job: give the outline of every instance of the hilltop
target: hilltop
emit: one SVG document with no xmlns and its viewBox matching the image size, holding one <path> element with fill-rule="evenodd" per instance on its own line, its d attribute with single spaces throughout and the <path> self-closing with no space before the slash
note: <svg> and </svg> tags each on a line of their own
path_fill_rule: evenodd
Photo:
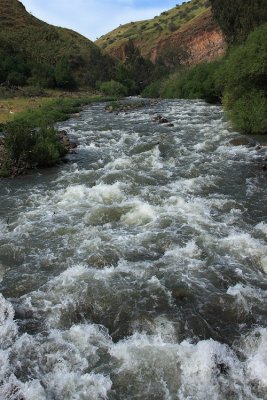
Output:
<svg viewBox="0 0 267 400">
<path fill-rule="evenodd" d="M 203 0 L 194 0 L 184 3 L 164 12 L 150 20 L 129 23 L 121 26 L 97 40 L 96 44 L 107 53 L 119 59 L 124 60 L 125 54 L 125 46 L 130 39 L 140 51 L 142 56 L 150 60 L 154 63 L 160 59 L 167 65 L 171 66 L 180 62 L 186 62 L 190 64 L 195 64 L 203 61 L 212 60 L 223 54 L 225 49 L 225 41 L 222 32 L 214 18 L 211 12 L 209 1 Z"/>
<path fill-rule="evenodd" d="M 51 69 L 58 69 L 57 74 L 73 74 L 72 78 L 79 84 L 90 86 L 94 84 L 95 80 L 100 79 L 109 74 L 109 69 L 112 68 L 113 62 L 108 56 L 104 56 L 99 49 L 93 42 L 79 34 L 71 30 L 53 26 L 46 23 L 36 18 L 27 12 L 22 3 L 17 0 L 0 0 L 0 50 L 1 54 L 0 71 L 0 77 L 5 74 L 5 68 L 10 71 L 14 67 L 14 71 L 28 79 L 29 77 L 41 80 L 44 76 L 37 76 L 36 70 L 42 70 L 42 75 L 53 75 Z M 13 64 L 18 64 L 18 58 L 21 65 L 20 71 L 15 68 Z M 6 60 L 5 64 L 2 59 Z"/>
</svg>

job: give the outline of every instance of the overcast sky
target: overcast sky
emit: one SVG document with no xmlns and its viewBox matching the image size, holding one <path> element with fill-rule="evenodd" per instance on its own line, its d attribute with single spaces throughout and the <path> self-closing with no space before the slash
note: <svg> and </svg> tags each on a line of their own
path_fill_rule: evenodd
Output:
<svg viewBox="0 0 267 400">
<path fill-rule="evenodd" d="M 40 19 L 54 25 L 70 28 L 82 34 L 92 40 L 97 38 L 120 25 L 128 22 L 151 18 L 159 14 L 163 11 L 173 7 L 177 4 L 182 2 L 182 0 L 104 0 L 19 0 L 26 6 L 27 10 Z"/>
</svg>

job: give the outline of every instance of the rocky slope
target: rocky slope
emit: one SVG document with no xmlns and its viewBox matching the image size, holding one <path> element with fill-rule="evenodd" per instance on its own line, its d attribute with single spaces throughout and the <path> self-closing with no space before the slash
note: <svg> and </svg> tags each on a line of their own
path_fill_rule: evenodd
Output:
<svg viewBox="0 0 267 400">
<path fill-rule="evenodd" d="M 162 55 L 164 59 L 164 54 L 166 54 L 166 50 L 178 51 L 182 48 L 186 50 L 188 59 L 187 57 L 184 61 L 189 64 L 192 65 L 207 61 L 211 61 L 224 54 L 226 47 L 225 40 L 221 31 L 214 19 L 210 10 L 208 10 L 197 17 L 193 19 L 182 27 L 180 30 L 169 35 L 170 36 L 157 42 L 155 46 L 149 51 L 149 57 L 154 63 Z"/>
<path fill-rule="evenodd" d="M 149 58 L 152 62 L 161 59 L 168 65 L 181 63 L 196 64 L 205 61 L 209 61 L 214 59 L 223 54 L 226 48 L 226 44 L 222 32 L 214 18 L 211 12 L 209 4 L 206 0 L 192 0 L 163 13 L 152 20 L 136 22 L 122 26 L 107 34 L 95 42 L 106 52 L 119 59 L 123 60 L 125 56 L 125 46 L 129 39 L 140 49 L 141 53 L 145 58 Z"/>
</svg>

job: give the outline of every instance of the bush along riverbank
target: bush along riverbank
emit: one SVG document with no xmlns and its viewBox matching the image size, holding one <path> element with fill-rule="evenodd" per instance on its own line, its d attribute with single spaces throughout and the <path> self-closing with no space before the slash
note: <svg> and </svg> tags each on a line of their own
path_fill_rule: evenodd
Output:
<svg viewBox="0 0 267 400">
<path fill-rule="evenodd" d="M 202 98 L 208 102 L 215 103 L 221 102 L 226 112 L 232 123 L 234 129 L 246 134 L 267 134 L 267 128 L 267 24 L 264 24 L 251 33 L 248 37 L 245 42 L 230 47 L 226 55 L 222 58 L 213 62 L 201 64 L 191 68 L 178 71 L 165 80 L 154 82 L 143 91 L 143 97 L 180 98 L 193 99 Z"/>
<path fill-rule="evenodd" d="M 0 125 L 0 131 L 3 135 L 0 139 L 0 177 L 5 177 L 16 176 L 25 173 L 28 169 L 49 167 L 59 163 L 69 150 L 73 147 L 69 141 L 65 134 L 60 133 L 55 130 L 54 123 L 68 119 L 71 115 L 79 112 L 82 107 L 93 102 L 111 100 L 102 97 L 98 97 L 82 98 L 78 99 L 68 98 L 52 100 L 39 108 L 35 110 L 29 110 L 19 114 L 11 121 Z"/>
</svg>

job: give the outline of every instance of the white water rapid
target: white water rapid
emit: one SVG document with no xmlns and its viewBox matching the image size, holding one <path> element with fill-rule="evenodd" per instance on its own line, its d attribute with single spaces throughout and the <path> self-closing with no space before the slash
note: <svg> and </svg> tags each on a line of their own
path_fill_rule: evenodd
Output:
<svg viewBox="0 0 267 400">
<path fill-rule="evenodd" d="M 257 149 L 244 146 L 231 146 L 228 142 L 238 134 L 231 131 L 220 107 L 208 105 L 200 101 L 161 101 L 155 104 L 127 113 L 105 113 L 103 104 L 95 104 L 85 109 L 78 118 L 59 124 L 78 144 L 77 153 L 69 156 L 70 162 L 49 170 L 33 171 L 29 175 L 0 181 L 0 371 L 0 400 L 267 400 L 267 173 L 261 169 Z M 159 124 L 153 121 L 153 116 L 161 114 L 174 125 Z"/>
</svg>

